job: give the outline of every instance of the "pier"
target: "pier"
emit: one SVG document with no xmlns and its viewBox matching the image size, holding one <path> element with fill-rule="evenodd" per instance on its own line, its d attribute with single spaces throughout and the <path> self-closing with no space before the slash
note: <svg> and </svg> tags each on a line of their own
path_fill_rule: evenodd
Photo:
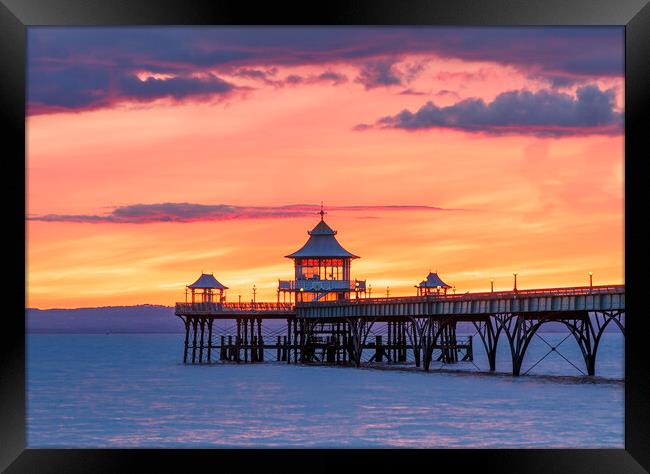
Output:
<svg viewBox="0 0 650 474">
<path fill-rule="evenodd" d="M 612 324 L 625 336 L 625 285 L 608 285 L 518 290 L 515 283 L 512 291 L 469 292 L 458 294 L 435 273 L 430 272 L 416 287 L 416 296 L 371 297 L 365 280 L 351 280 L 351 261 L 359 257 L 344 249 L 334 237 L 336 233 L 324 221 L 324 212 L 321 208 L 321 219 L 302 248 L 286 257 L 294 260 L 295 280 L 278 281 L 277 302 L 226 302 L 224 292 L 227 288 L 209 274 L 202 274 L 197 281 L 187 287 L 186 301 L 176 303 L 175 313 L 183 322 L 185 330 L 183 362 L 195 364 L 226 363 L 259 363 L 268 360 L 269 352 L 275 361 L 290 364 L 322 364 L 358 367 L 362 365 L 413 366 L 429 372 L 433 360 L 448 364 L 474 360 L 474 344 L 481 344 L 487 355 L 489 371 L 496 372 L 496 355 L 499 344 L 509 344 L 513 376 L 520 376 L 527 349 L 541 327 L 549 323 L 560 323 L 579 345 L 584 371 L 572 362 L 567 361 L 585 375 L 594 376 L 599 345 L 606 328 Z M 475 328 L 474 335 L 461 336 L 456 333 L 460 322 Z M 558 350 L 556 346 L 549 345 L 549 352 Z"/>
<path fill-rule="evenodd" d="M 175 313 L 183 320 L 185 328 L 184 363 L 210 363 L 216 361 L 263 362 L 265 350 L 273 351 L 277 362 L 361 365 L 363 351 L 371 351 L 370 362 L 391 364 L 405 363 L 412 358 L 414 366 L 429 370 L 435 351 L 441 351 L 438 360 L 448 364 L 473 360 L 475 338 L 483 346 L 488 357 L 490 371 L 496 371 L 496 353 L 498 342 L 503 341 L 509 345 L 512 357 L 512 375 L 519 375 L 528 346 L 541 326 L 550 322 L 562 323 L 574 338 L 581 350 L 587 375 L 595 375 L 596 358 L 600 341 L 606 327 L 612 323 L 625 335 L 625 290 L 623 285 L 543 289 L 490 293 L 468 293 L 460 295 L 450 295 L 353 299 L 344 301 L 281 303 L 177 303 Z M 236 328 L 235 334 L 215 334 L 212 329 L 215 320 L 230 320 Z M 458 322 L 470 322 L 476 329 L 477 338 L 456 336 Z M 282 336 L 276 322 L 274 331 L 262 331 L 263 322 L 281 321 L 285 327 Z"/>
</svg>

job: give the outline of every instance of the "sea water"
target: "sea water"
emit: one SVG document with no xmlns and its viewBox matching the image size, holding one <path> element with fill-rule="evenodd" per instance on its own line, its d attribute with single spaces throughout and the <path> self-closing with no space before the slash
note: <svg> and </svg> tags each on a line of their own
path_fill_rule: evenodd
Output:
<svg viewBox="0 0 650 474">
<path fill-rule="evenodd" d="M 521 371 L 529 374 L 516 378 L 508 374 L 510 369 L 508 341 L 500 340 L 496 374 L 486 374 L 487 361 L 478 336 L 474 342 L 475 361 L 448 365 L 432 363 L 432 371 L 289 365 L 285 363 L 182 365 L 182 335 L 62 335 L 32 334 L 27 337 L 27 363 L 28 395 L 27 420 L 28 446 L 72 448 L 187 447 L 347 447 L 606 448 L 624 448 L 624 338 L 618 333 L 605 333 L 597 358 L 597 378 L 580 376 L 585 367 L 578 346 L 571 337 L 549 353 L 550 347 L 562 342 L 566 334 L 540 333 L 529 349 Z M 267 361 L 275 359 L 275 351 L 267 351 Z"/>
</svg>

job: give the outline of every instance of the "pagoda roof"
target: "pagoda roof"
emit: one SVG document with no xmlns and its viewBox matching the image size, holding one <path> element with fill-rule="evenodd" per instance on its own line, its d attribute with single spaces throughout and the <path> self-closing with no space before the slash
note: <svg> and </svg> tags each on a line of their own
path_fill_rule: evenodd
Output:
<svg viewBox="0 0 650 474">
<path fill-rule="evenodd" d="M 293 253 L 286 256 L 288 258 L 311 257 L 329 257 L 352 258 L 360 258 L 342 247 L 335 237 L 337 232 L 334 230 L 321 218 L 320 222 L 308 233 L 310 236 L 306 243 L 300 249 Z"/>
<path fill-rule="evenodd" d="M 212 274 L 208 274 L 202 273 L 200 277 L 193 283 L 187 286 L 188 288 L 195 289 L 219 289 L 224 290 L 229 288 L 219 282 Z"/>
<path fill-rule="evenodd" d="M 429 272 L 425 280 L 424 280 L 417 286 L 423 288 L 434 288 L 439 287 L 446 288 L 450 288 L 452 287 L 441 280 L 437 273 L 433 272 Z"/>
</svg>

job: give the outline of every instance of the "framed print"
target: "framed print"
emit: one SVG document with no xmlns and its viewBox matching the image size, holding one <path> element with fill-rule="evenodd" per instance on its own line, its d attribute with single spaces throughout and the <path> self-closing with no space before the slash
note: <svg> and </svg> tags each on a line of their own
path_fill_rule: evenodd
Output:
<svg viewBox="0 0 650 474">
<path fill-rule="evenodd" d="M 516 472 L 647 472 L 648 385 L 642 294 L 644 248 L 640 229 L 647 136 L 648 28 L 650 9 L 645 1 L 609 2 L 333 2 L 315 10 L 301 4 L 249 5 L 232 2 L 2 2 L 1 11 L 2 99 L 5 126 L 10 235 L 22 251 L 12 251 L 3 339 L 2 468 L 10 472 L 76 472 L 165 467 L 174 459 L 190 470 L 206 466 L 325 465 L 341 470 L 358 456 L 371 467 L 426 462 L 444 469 L 482 469 Z"/>
</svg>

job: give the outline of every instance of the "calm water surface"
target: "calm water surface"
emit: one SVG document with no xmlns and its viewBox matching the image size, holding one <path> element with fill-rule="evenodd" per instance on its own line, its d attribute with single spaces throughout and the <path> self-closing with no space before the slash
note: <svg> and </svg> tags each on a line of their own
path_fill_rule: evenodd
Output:
<svg viewBox="0 0 650 474">
<path fill-rule="evenodd" d="M 530 375 L 518 378 L 502 375 L 474 375 L 466 372 L 478 370 L 471 362 L 457 363 L 458 372 L 438 371 L 427 373 L 412 371 L 290 366 L 285 364 L 182 366 L 182 335 L 28 335 L 28 446 L 34 447 L 503 447 L 623 448 L 624 440 L 623 336 L 606 333 L 598 356 L 597 379 L 585 378 L 556 352 L 549 355 L 531 370 L 530 374 L 551 374 L 555 376 Z M 548 352 L 548 346 L 537 337 L 524 361 L 524 372 Z M 571 339 L 560 344 L 560 353 L 584 371 L 578 347 Z M 505 340 L 501 341 L 497 370 L 509 371 L 508 350 Z M 476 339 L 474 364 L 483 369 L 487 363 Z M 540 334 L 553 346 L 562 340 L 566 334 Z"/>
</svg>

